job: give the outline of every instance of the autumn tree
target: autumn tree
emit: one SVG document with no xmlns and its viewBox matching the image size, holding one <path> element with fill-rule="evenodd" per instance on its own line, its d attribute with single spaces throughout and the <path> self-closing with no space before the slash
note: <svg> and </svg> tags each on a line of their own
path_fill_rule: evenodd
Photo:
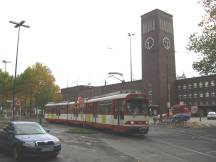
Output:
<svg viewBox="0 0 216 162">
<path fill-rule="evenodd" d="M 193 68 L 202 74 L 215 74 L 216 72 L 216 1 L 214 0 L 200 0 L 199 3 L 203 6 L 205 13 L 202 20 L 198 25 L 200 29 L 200 32 L 195 33 L 191 34 L 189 38 L 189 42 L 187 48 L 189 51 L 193 51 L 198 55 L 199 61 L 194 62 L 193 64 Z"/>
<path fill-rule="evenodd" d="M 61 96 L 59 87 L 55 84 L 55 79 L 51 72 L 49 68 L 40 63 L 36 63 L 36 64 L 26 69 L 23 74 L 22 74 L 18 77 L 17 86 L 17 93 L 19 94 L 20 98 L 23 98 L 25 102 L 25 107 L 30 107 L 28 108 L 37 107 L 42 107 L 47 103 L 50 101 L 58 102 L 57 101 L 61 100 Z"/>
</svg>

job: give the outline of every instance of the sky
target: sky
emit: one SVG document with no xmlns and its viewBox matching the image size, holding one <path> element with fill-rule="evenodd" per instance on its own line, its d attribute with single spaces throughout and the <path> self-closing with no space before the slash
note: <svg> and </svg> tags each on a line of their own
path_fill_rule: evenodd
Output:
<svg viewBox="0 0 216 162">
<path fill-rule="evenodd" d="M 141 15 L 142 15 L 155 9 L 159 9 L 173 15 L 176 65 L 176 74 L 180 75 L 184 74 L 188 77 L 198 76 L 198 73 L 192 69 L 192 63 L 197 59 L 195 54 L 189 53 L 186 49 L 189 35 L 199 30 L 197 24 L 201 21 L 203 14 L 203 9 L 197 0 L 99 0 L 6 0 L 8 1 L 0 0 L 0 24 L 1 28 L 0 33 L 0 68 L 5 71 L 5 65 L 1 62 L 4 60 L 12 62 L 6 65 L 6 70 L 10 75 L 14 75 L 18 29 L 13 27 L 15 26 L 9 23 L 10 20 L 17 22 L 25 20 L 25 24 L 30 26 L 30 28 L 21 28 L 20 37 L 17 70 L 17 74 L 23 73 L 26 68 L 33 65 L 37 62 L 47 66 L 52 72 L 56 80 L 56 84 L 63 88 L 80 85 L 88 85 L 97 86 L 104 85 L 105 81 L 109 84 L 120 82 L 116 78 L 107 76 L 109 72 L 118 72 L 123 74 L 123 78 L 126 82 L 130 80 L 130 41 L 127 33 L 134 33 L 131 39 L 131 45 L 133 80 L 141 80 Z"/>
</svg>

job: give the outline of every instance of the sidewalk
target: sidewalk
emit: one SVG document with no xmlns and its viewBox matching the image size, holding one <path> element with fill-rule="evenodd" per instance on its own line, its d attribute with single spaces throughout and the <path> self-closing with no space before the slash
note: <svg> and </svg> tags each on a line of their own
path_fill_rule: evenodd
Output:
<svg viewBox="0 0 216 162">
<path fill-rule="evenodd" d="M 216 127 L 216 120 L 207 120 L 207 117 L 202 117 L 200 122 L 200 118 L 198 117 L 191 117 L 189 121 L 188 122 L 189 125 L 196 125 L 202 127 Z"/>
<path fill-rule="evenodd" d="M 216 127 L 216 120 L 207 120 L 207 117 L 202 117 L 200 122 L 200 118 L 198 117 L 191 117 L 187 122 L 183 123 L 173 123 L 169 121 L 161 122 L 157 121 L 155 124 L 152 118 L 150 118 L 150 125 L 153 126 L 164 126 L 172 128 L 176 127 L 180 127 L 195 128 L 213 127 Z"/>
</svg>

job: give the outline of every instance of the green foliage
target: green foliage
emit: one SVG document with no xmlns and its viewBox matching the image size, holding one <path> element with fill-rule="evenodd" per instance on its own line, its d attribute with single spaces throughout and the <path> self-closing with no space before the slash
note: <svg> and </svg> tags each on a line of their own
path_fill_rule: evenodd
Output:
<svg viewBox="0 0 216 162">
<path fill-rule="evenodd" d="M 199 61 L 194 62 L 193 64 L 193 68 L 202 74 L 215 74 L 216 72 L 216 1 L 214 0 L 201 0 L 203 1 L 199 1 L 202 5 L 204 7 L 205 15 L 202 21 L 197 25 L 201 28 L 200 33 L 194 33 L 190 35 L 187 49 L 190 51 L 193 51 L 198 54 Z"/>
<path fill-rule="evenodd" d="M 21 89 L 20 87 L 21 91 L 20 94 L 24 94 L 26 99 L 28 100 L 30 105 L 34 104 L 34 106 L 43 106 L 49 101 L 57 101 L 61 99 L 61 97 L 59 94 L 59 88 L 56 84 L 55 86 L 55 79 L 52 74 L 50 70 L 45 66 L 39 63 L 37 63 L 31 67 L 28 67 L 20 77 L 21 83 L 25 83 L 20 85 Z"/>
<path fill-rule="evenodd" d="M 5 101 L 10 100 L 11 100 L 12 96 L 11 98 L 12 92 L 12 88 L 13 80 L 12 76 L 8 76 L 10 75 L 6 72 L 3 72 L 0 68 L 0 106 L 5 106 L 9 104 Z"/>
<path fill-rule="evenodd" d="M 49 68 L 40 63 L 37 63 L 31 67 L 28 67 L 22 74 L 17 76 L 16 83 L 16 99 L 20 101 L 25 110 L 29 111 L 29 108 L 36 107 L 42 107 L 47 103 L 50 101 L 57 102 L 61 100 L 60 88 L 55 84 L 55 79 L 51 72 Z M 12 97 L 13 77 L 11 75 L 10 77 L 8 73 L 5 73 L 0 70 L 0 97 L 1 101 L 0 106 L 4 104 L 8 99 L 12 100 Z"/>
</svg>

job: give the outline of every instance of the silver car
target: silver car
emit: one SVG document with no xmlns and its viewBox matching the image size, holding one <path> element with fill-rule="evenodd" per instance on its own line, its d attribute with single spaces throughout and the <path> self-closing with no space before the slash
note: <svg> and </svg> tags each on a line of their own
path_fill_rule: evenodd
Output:
<svg viewBox="0 0 216 162">
<path fill-rule="evenodd" d="M 208 112 L 207 117 L 208 121 L 210 119 L 216 119 L 216 112 Z"/>
</svg>

